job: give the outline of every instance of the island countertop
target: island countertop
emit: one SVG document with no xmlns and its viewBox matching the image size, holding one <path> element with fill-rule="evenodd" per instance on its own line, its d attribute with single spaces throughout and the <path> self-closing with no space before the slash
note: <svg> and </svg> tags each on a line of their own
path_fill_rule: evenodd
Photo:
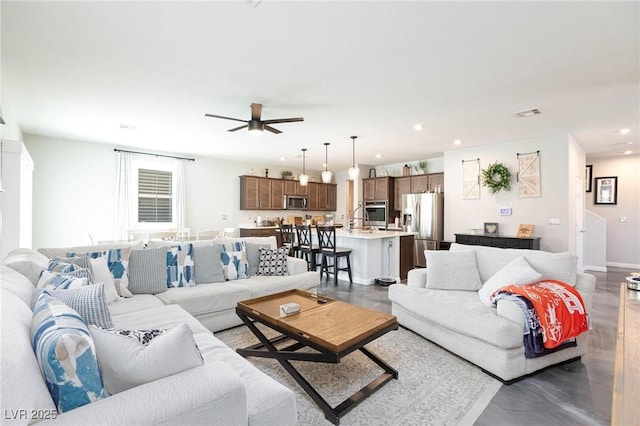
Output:
<svg viewBox="0 0 640 426">
<path fill-rule="evenodd" d="M 345 228 L 336 231 L 336 238 L 340 238 L 369 239 L 380 239 L 412 235 L 416 235 L 416 232 L 395 231 L 381 230 L 375 230 L 371 231 L 364 229 L 354 229 L 350 232 Z"/>
</svg>

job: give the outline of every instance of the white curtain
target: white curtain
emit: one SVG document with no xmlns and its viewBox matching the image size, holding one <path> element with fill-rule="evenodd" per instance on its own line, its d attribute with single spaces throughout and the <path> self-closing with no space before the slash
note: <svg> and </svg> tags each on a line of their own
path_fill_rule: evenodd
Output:
<svg viewBox="0 0 640 426">
<path fill-rule="evenodd" d="M 186 197 L 185 190 L 184 167 L 184 160 L 176 160 L 176 191 L 175 195 L 176 205 L 176 228 L 186 228 Z"/>
<path fill-rule="evenodd" d="M 132 153 L 118 152 L 118 172 L 116 193 L 115 236 L 115 240 L 128 240 L 128 235 L 130 212 L 130 183 L 131 167 Z"/>
</svg>

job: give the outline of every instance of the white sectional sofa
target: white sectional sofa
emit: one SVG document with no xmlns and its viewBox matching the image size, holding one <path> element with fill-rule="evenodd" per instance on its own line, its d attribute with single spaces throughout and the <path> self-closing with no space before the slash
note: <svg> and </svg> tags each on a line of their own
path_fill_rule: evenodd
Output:
<svg viewBox="0 0 640 426">
<path fill-rule="evenodd" d="M 163 297 L 149 294 L 141 294 L 111 303 L 109 307 L 114 327 L 127 330 L 168 329 L 187 323 L 203 361 L 201 365 L 123 391 L 63 413 L 57 412 L 32 347 L 31 341 L 33 284 L 28 277 L 5 265 L 23 260 L 46 268 L 49 256 L 64 255 L 69 252 L 88 252 L 105 246 L 86 246 L 35 251 L 24 249 L 13 250 L 3 261 L 0 280 L 1 325 L 2 329 L 1 368 L 1 407 L 4 423 L 29 424 L 42 421 L 74 425 L 188 424 L 251 425 L 294 425 L 297 421 L 296 404 L 293 392 L 261 372 L 250 363 L 214 336 L 213 332 L 242 323 L 235 314 L 236 303 L 240 300 L 295 288 L 312 291 L 319 282 L 317 274 L 307 271 L 305 260 L 288 258 L 288 276 L 254 276 L 241 280 L 169 289 Z M 251 239 L 257 244 L 275 247 L 275 238 Z"/>
<path fill-rule="evenodd" d="M 577 337 L 577 346 L 568 348 L 536 358 L 524 358 L 523 332 L 524 320 L 521 308 L 510 300 L 499 300 L 496 308 L 481 302 L 479 291 L 426 288 L 429 271 L 429 253 L 425 252 L 428 268 L 411 270 L 408 275 L 407 285 L 397 284 L 390 286 L 388 296 L 392 304 L 392 311 L 401 325 L 475 364 L 506 383 L 510 382 L 551 365 L 579 358 L 586 352 L 587 332 Z M 552 253 L 534 250 L 504 249 L 489 247 L 464 245 L 453 243 L 450 252 L 474 251 L 481 286 L 518 257 L 524 256 L 530 266 L 539 273 L 542 279 L 557 279 L 575 286 L 583 299 L 587 312 L 590 312 L 595 283 L 595 276 L 576 272 L 576 257 L 568 253 Z M 440 274 L 449 274 L 455 278 L 463 267 L 454 265 L 447 271 L 436 271 Z"/>
</svg>

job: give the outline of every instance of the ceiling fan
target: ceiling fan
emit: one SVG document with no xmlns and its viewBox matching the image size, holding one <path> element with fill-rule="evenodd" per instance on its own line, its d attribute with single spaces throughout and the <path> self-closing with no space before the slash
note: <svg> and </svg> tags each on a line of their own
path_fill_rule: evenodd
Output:
<svg viewBox="0 0 640 426">
<path fill-rule="evenodd" d="M 251 103 L 251 120 L 246 120 L 210 114 L 205 114 L 206 117 L 218 118 L 243 122 L 247 124 L 234 128 L 228 130 L 230 133 L 247 127 L 250 133 L 262 133 L 263 129 L 276 134 L 282 133 L 281 131 L 271 126 L 271 124 L 293 122 L 299 122 L 303 121 L 303 117 L 275 119 L 265 120 L 261 120 L 262 104 L 256 103 Z"/>
</svg>

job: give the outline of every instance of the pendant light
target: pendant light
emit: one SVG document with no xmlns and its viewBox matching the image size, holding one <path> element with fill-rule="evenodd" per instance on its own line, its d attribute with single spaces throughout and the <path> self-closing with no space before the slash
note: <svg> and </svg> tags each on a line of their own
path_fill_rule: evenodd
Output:
<svg viewBox="0 0 640 426">
<path fill-rule="evenodd" d="M 358 177 L 359 173 L 359 169 L 356 165 L 355 160 L 355 141 L 357 137 L 358 136 L 351 136 L 353 149 L 353 157 L 352 167 L 348 169 L 348 172 L 350 180 L 355 181 Z"/>
<path fill-rule="evenodd" d="M 309 178 L 307 174 L 306 176 L 305 170 L 306 148 L 304 148 L 300 150 L 302 150 L 303 158 L 303 169 L 302 174 L 299 175 L 299 185 L 302 186 L 307 186 Z"/>
<path fill-rule="evenodd" d="M 328 146 L 331 144 L 326 142 L 324 143 L 325 147 L 325 162 L 324 167 L 325 165 L 325 169 L 321 174 L 323 183 L 331 183 L 332 177 L 332 172 L 327 170 L 328 162 Z"/>
</svg>

